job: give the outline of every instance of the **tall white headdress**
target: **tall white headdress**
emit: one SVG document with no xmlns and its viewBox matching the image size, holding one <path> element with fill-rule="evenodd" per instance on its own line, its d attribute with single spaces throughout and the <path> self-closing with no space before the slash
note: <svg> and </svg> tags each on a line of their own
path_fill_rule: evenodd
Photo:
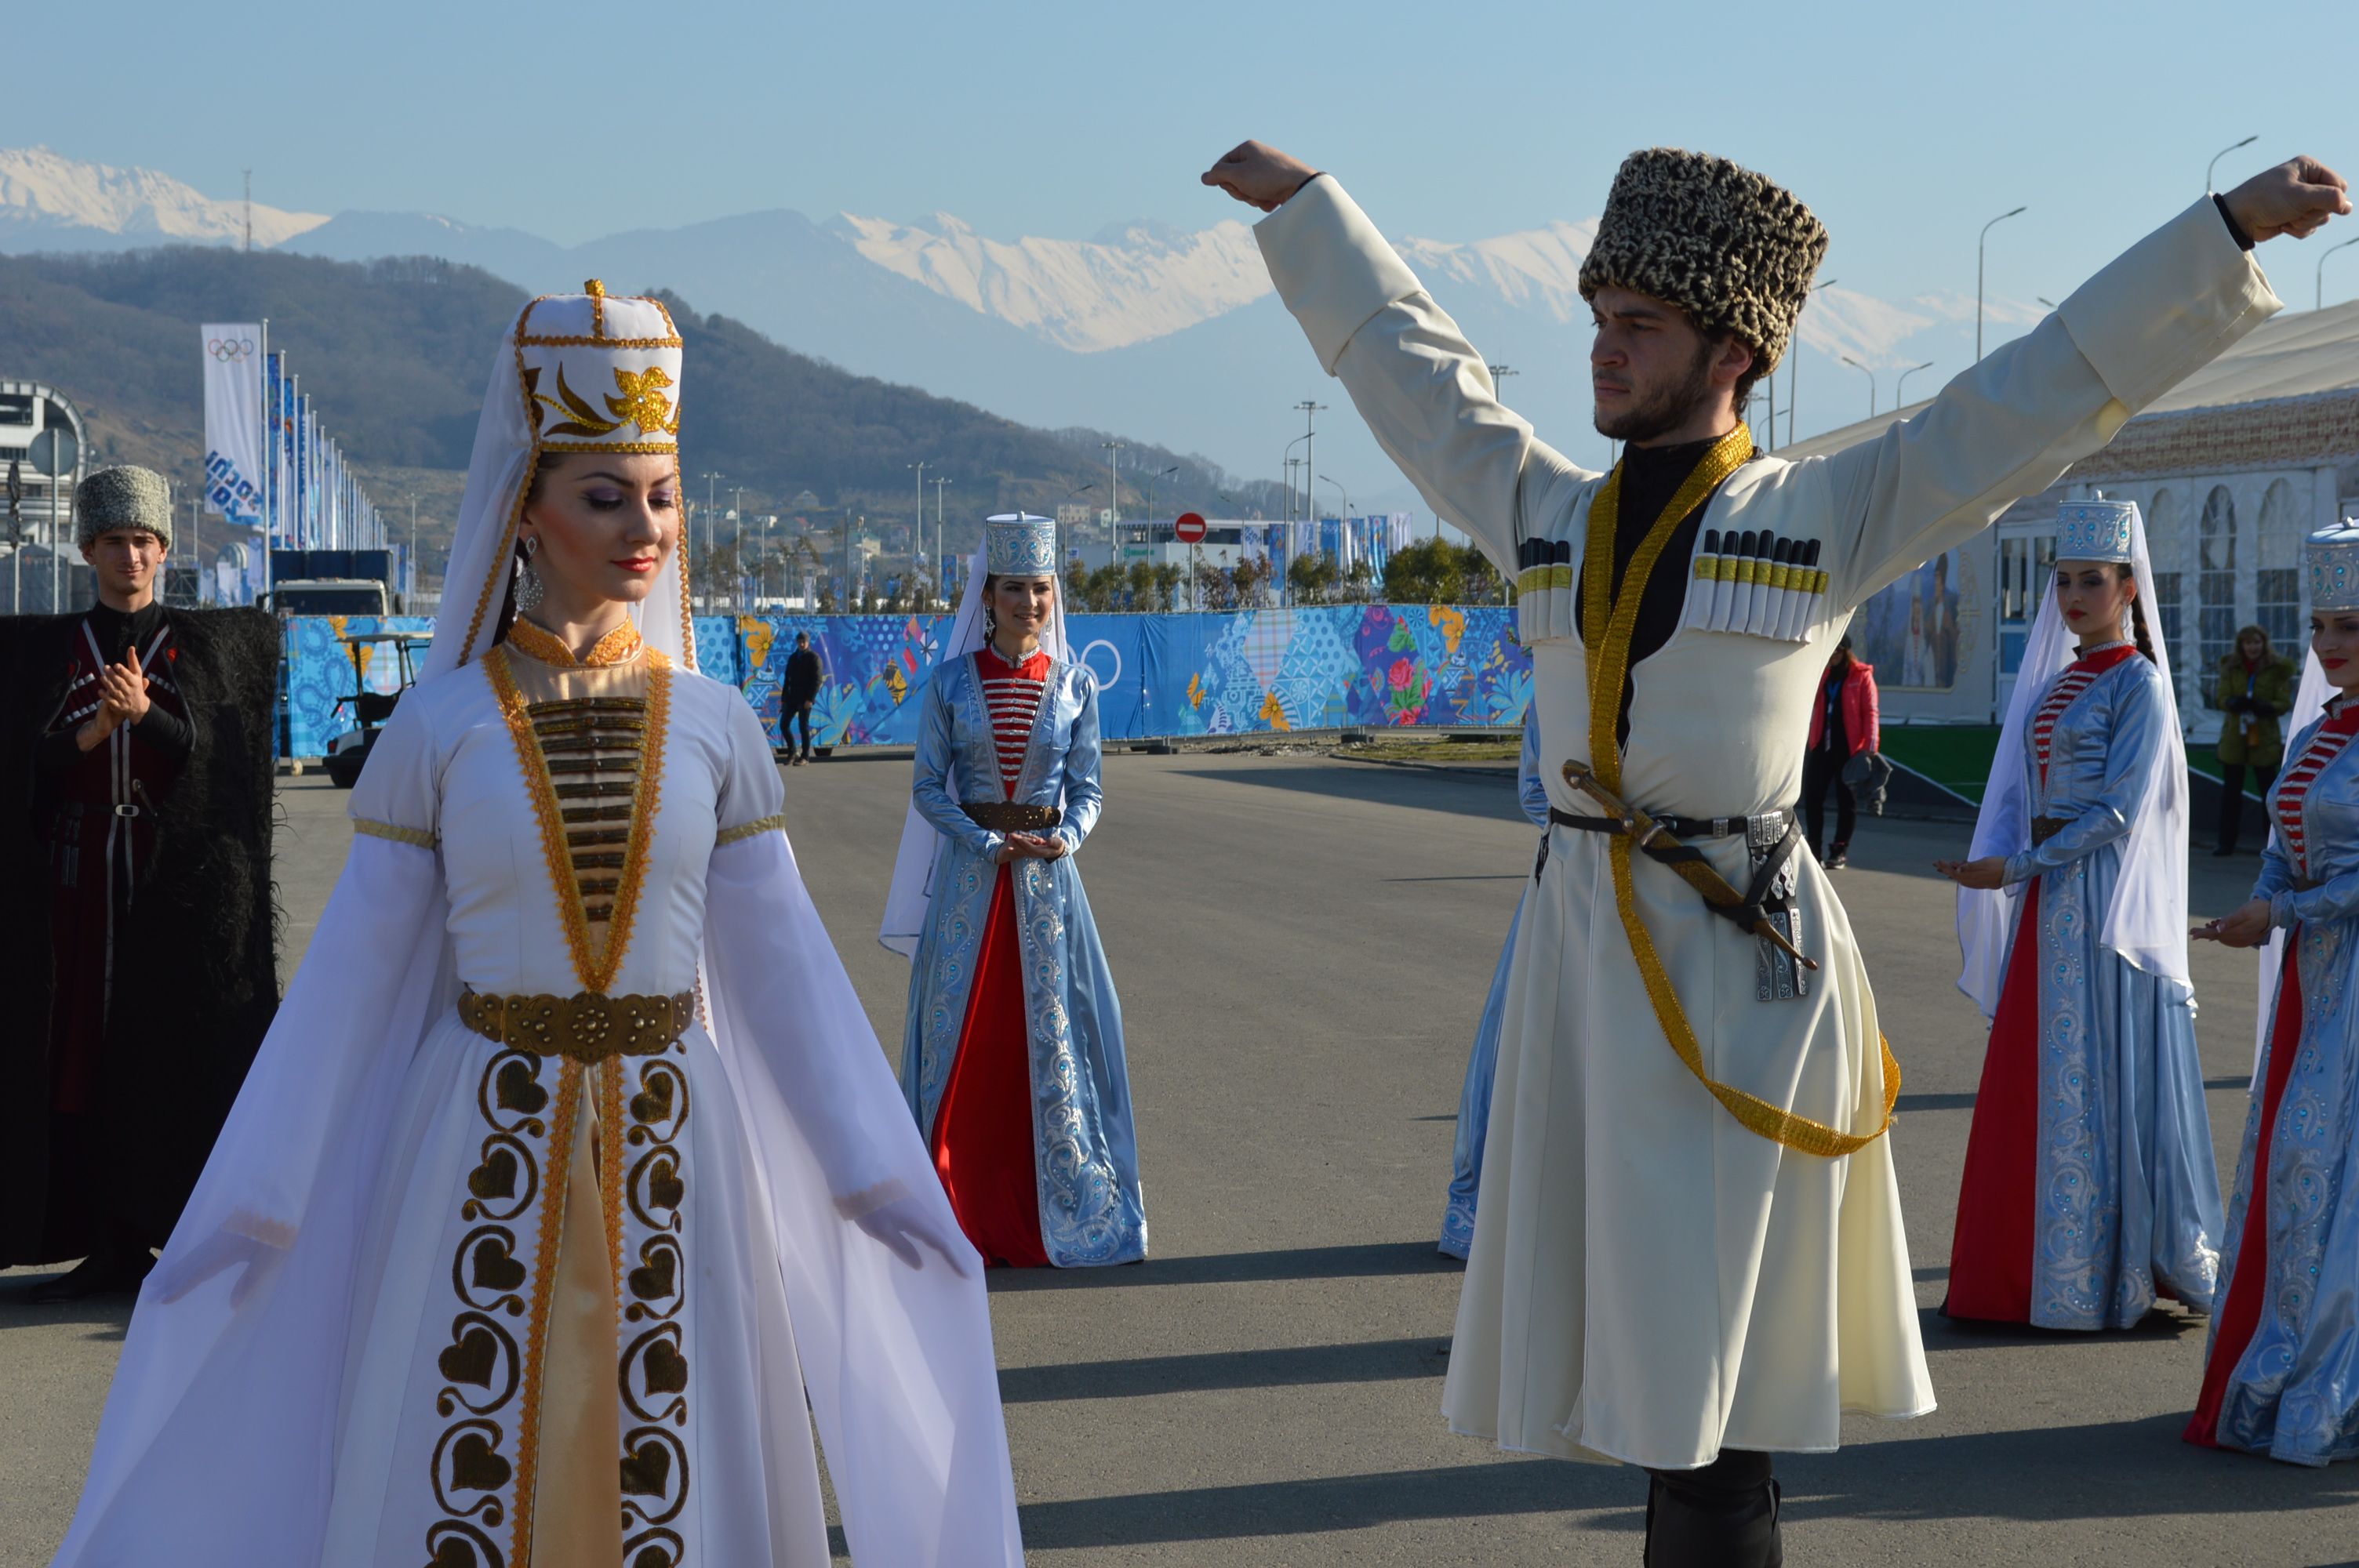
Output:
<svg viewBox="0 0 2359 1568">
<path fill-rule="evenodd" d="M 2147 785 L 2125 842 L 2120 877 L 2098 930 L 2099 942 L 2140 968 L 2188 985 L 2187 850 L 2189 797 L 2183 734 L 2158 615 L 2146 621 L 2164 701 L 2163 741 L 2149 766 Z M 2051 583 L 2043 597 L 2020 664 L 1972 842 L 1972 858 L 2014 855 L 2029 844 L 2029 779 L 2025 741 L 2033 713 L 2058 676 L 2075 660 L 2075 635 L 2066 626 Z M 2158 605 L 2143 521 L 2134 502 L 2102 500 L 2066 503 L 2060 511 L 2056 559 L 2126 563 L 2132 567 L 2139 603 L 2149 610 Z M 1960 889 L 1956 924 L 1964 962 L 1959 984 L 1988 1017 L 1995 1016 L 2003 987 L 2008 950 L 2026 884 L 1995 890 Z"/>
<path fill-rule="evenodd" d="M 515 572 L 518 524 L 537 462 L 543 452 L 653 453 L 670 456 L 677 471 L 682 341 L 663 303 L 652 298 L 609 296 L 594 278 L 581 295 L 541 296 L 524 307 L 495 353 L 444 581 L 444 594 L 424 673 L 434 676 L 478 658 L 492 645 Z M 646 643 L 685 668 L 695 665 L 683 548 L 676 546 L 634 619 Z"/>
</svg>

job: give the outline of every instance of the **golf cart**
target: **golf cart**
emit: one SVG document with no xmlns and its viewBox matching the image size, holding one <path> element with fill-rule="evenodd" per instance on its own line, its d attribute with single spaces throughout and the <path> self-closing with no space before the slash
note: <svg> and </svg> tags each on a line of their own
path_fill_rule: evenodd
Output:
<svg viewBox="0 0 2359 1568">
<path fill-rule="evenodd" d="M 337 712 L 350 704 L 356 727 L 332 738 L 327 746 L 324 767 L 335 787 L 349 789 L 355 784 L 381 730 L 393 712 L 401 694 L 415 683 L 413 649 L 432 640 L 431 632 L 350 633 L 339 639 L 346 644 L 354 672 L 354 693 L 339 699 Z M 364 646 L 391 643 L 399 668 L 399 689 L 389 694 L 365 690 Z"/>
</svg>

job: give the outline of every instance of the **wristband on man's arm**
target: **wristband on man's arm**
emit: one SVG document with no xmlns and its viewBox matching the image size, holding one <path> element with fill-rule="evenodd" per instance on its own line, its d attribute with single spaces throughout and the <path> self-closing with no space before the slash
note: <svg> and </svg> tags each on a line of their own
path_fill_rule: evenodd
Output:
<svg viewBox="0 0 2359 1568">
<path fill-rule="evenodd" d="M 2250 253 L 2255 247 L 2256 242 L 2235 219 L 2223 196 L 2214 192 L 2212 200 L 2232 237 L 2241 249 Z"/>
</svg>

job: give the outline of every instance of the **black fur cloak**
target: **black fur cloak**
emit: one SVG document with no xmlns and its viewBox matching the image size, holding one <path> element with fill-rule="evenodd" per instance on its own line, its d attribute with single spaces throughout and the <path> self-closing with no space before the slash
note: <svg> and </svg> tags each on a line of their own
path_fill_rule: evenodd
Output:
<svg viewBox="0 0 2359 1568">
<path fill-rule="evenodd" d="M 176 784 L 157 807 L 156 848 L 117 949 L 137 957 L 131 974 L 119 973 L 109 1008 L 96 1117 L 108 1191 L 95 1206 L 134 1222 L 152 1246 L 167 1240 L 277 1008 L 277 920 L 270 867 L 280 626 L 265 611 L 168 611 L 179 687 L 194 741 Z M 70 648 L 81 616 L 0 617 L 0 989 L 8 1020 L 0 1035 L 0 1267 L 66 1261 L 88 1253 L 88 1237 L 44 1233 L 55 1176 L 50 1122 L 51 896 L 42 833 L 50 804 L 35 767 L 35 743 L 61 700 L 70 675 Z"/>
</svg>

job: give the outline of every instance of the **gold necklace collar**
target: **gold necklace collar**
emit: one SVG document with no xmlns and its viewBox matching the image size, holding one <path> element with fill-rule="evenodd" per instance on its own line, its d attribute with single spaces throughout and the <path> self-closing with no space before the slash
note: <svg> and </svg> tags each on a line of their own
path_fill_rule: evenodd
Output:
<svg viewBox="0 0 2359 1568">
<path fill-rule="evenodd" d="M 600 667 L 625 665 L 637 656 L 644 646 L 636 628 L 627 619 L 599 640 L 583 658 L 576 659 L 569 646 L 554 633 L 519 614 L 512 622 L 506 640 L 526 655 L 555 667 Z"/>
</svg>

